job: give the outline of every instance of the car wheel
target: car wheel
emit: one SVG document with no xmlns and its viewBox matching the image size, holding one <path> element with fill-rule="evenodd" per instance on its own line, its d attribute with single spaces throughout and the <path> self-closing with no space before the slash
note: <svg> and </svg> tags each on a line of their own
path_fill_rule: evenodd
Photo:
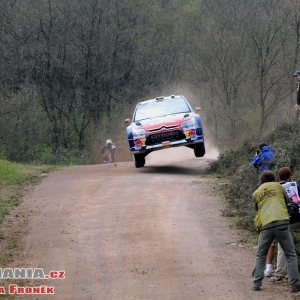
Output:
<svg viewBox="0 0 300 300">
<path fill-rule="evenodd" d="M 145 163 L 145 155 L 143 154 L 134 154 L 132 155 L 134 164 L 136 168 L 139 168 L 144 167 Z"/>
<path fill-rule="evenodd" d="M 197 143 L 199 144 L 195 144 L 194 147 L 194 153 L 196 157 L 203 157 L 205 153 L 205 147 L 204 143 Z"/>
</svg>

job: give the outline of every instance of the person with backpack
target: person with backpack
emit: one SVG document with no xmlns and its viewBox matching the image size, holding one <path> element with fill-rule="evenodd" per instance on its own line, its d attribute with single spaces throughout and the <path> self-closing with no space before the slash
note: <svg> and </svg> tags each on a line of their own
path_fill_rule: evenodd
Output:
<svg viewBox="0 0 300 300">
<path fill-rule="evenodd" d="M 256 151 L 256 153 L 252 160 L 252 165 L 256 168 L 260 168 L 260 174 L 265 171 L 267 170 L 271 170 L 272 168 L 274 155 L 274 151 L 273 147 L 265 143 L 261 143 Z"/>
<path fill-rule="evenodd" d="M 261 173 L 259 180 L 261 185 L 253 192 L 253 198 L 257 212 L 255 219 L 255 225 L 258 231 L 259 231 L 258 244 L 255 261 L 252 273 L 252 277 L 253 283 L 252 290 L 257 291 L 261 290 L 262 281 L 264 277 L 264 268 L 268 251 L 272 243 L 275 238 L 282 247 L 287 263 L 289 282 L 291 288 L 291 292 L 295 293 L 300 291 L 298 264 L 297 257 L 291 232 L 289 226 L 289 215 L 285 204 L 291 201 L 282 187 L 279 182 L 275 182 L 275 173 L 269 169 Z"/>
<path fill-rule="evenodd" d="M 300 202 L 300 188 L 296 181 L 292 181 L 292 173 L 289 167 L 281 167 L 278 171 L 279 182 L 285 190 L 289 198 L 293 200 L 298 206 L 298 213 L 300 208 L 299 206 Z M 285 276 L 287 268 L 287 264 L 282 247 L 278 243 L 277 256 L 277 266 L 274 275 L 269 279 L 273 282 L 281 282 Z M 300 221 L 300 214 L 290 217 L 289 223 L 292 224 Z M 273 253 L 273 257 L 270 257 L 271 262 L 274 256 Z M 269 256 L 269 251 L 268 254 Z M 266 275 L 266 270 L 265 273 Z"/>
<path fill-rule="evenodd" d="M 105 144 L 105 145 L 101 150 L 102 155 L 103 153 L 103 162 L 106 163 L 111 163 L 116 162 L 116 148 L 114 144 L 111 139 L 108 139 Z"/>
</svg>

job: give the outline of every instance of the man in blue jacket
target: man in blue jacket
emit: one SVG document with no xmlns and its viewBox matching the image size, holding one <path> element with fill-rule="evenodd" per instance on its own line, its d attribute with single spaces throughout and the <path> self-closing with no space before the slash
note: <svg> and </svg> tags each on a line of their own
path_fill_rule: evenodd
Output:
<svg viewBox="0 0 300 300">
<path fill-rule="evenodd" d="M 260 166 L 260 173 L 262 173 L 264 171 L 272 169 L 273 160 L 274 156 L 274 152 L 273 148 L 265 143 L 261 143 L 258 148 L 255 155 L 252 160 L 252 163 L 255 168 L 259 168 Z"/>
</svg>

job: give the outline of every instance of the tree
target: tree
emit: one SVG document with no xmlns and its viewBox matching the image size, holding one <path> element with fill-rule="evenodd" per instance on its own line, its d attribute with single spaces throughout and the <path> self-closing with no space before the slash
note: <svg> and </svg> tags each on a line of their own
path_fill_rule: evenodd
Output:
<svg viewBox="0 0 300 300">
<path fill-rule="evenodd" d="M 289 87 L 286 83 L 286 77 L 284 72 L 282 72 L 283 68 L 282 62 L 284 61 L 282 47 L 286 40 L 289 33 L 286 29 L 285 25 L 288 11 L 276 9 L 283 4 L 281 0 L 275 1 L 266 1 L 259 5 L 254 3 L 249 12 L 250 17 L 248 23 L 249 33 L 249 37 L 251 44 L 250 63 L 251 71 L 253 78 L 254 87 L 252 95 L 251 94 L 253 106 L 259 105 L 260 113 L 260 119 L 258 131 L 258 136 L 262 136 L 265 130 L 266 122 L 275 114 L 277 114 L 281 103 L 290 93 Z"/>
</svg>

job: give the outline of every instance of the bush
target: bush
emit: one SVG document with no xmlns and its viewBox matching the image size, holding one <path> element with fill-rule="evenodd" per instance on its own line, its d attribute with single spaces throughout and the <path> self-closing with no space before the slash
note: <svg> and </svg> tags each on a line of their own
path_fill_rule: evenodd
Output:
<svg viewBox="0 0 300 300">
<path fill-rule="evenodd" d="M 261 141 L 245 141 L 241 147 L 235 150 L 231 150 L 221 154 L 216 161 L 210 163 L 208 171 L 224 178 L 228 183 L 224 188 L 224 193 L 227 205 L 223 213 L 228 217 L 232 217 L 236 226 L 251 231 L 256 231 L 253 220 L 256 214 L 252 197 L 253 192 L 257 189 L 259 180 L 259 170 L 252 167 L 252 159 L 259 143 L 264 142 L 273 146 L 275 151 L 274 160 L 273 171 L 277 174 L 279 168 L 286 166 L 290 167 L 293 173 L 293 180 L 300 182 L 300 158 L 299 154 L 300 144 L 300 123 L 296 122 L 291 124 L 284 123 L 280 125 L 271 133 Z"/>
</svg>

